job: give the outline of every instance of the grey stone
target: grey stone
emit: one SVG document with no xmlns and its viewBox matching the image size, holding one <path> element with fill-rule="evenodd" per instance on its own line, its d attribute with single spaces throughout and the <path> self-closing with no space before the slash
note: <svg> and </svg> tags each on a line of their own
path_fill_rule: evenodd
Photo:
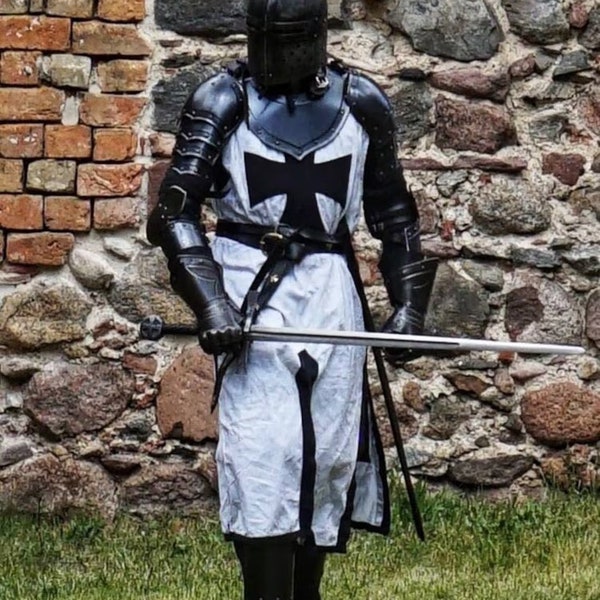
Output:
<svg viewBox="0 0 600 600">
<path fill-rule="evenodd" d="M 556 252 L 541 249 L 513 246 L 511 249 L 511 258 L 514 264 L 518 266 L 529 266 L 544 270 L 550 270 L 558 268 L 561 264 L 560 258 Z"/>
<path fill-rule="evenodd" d="M 0 362 L 0 373 L 8 379 L 16 381 L 22 381 L 28 379 L 42 368 L 39 362 L 26 357 L 12 356 L 14 357 L 3 358 Z"/>
<path fill-rule="evenodd" d="M 152 91 L 152 99 L 154 103 L 154 128 L 159 131 L 164 131 L 177 134 L 180 113 L 188 97 L 202 82 L 206 80 L 218 70 L 214 67 L 208 67 L 198 63 L 192 67 L 180 71 L 172 77 L 158 82 Z"/>
<path fill-rule="evenodd" d="M 66 456 L 60 459 L 51 454 L 44 454 L 0 471 L 0 511 L 10 511 L 22 513 L 64 515 L 72 511 L 84 511 L 110 519 L 114 518 L 117 510 L 116 486 L 108 474 L 98 465 L 83 461 L 76 461 Z"/>
<path fill-rule="evenodd" d="M 558 79 L 570 76 L 581 71 L 591 70 L 592 68 L 589 63 L 587 53 L 580 49 L 579 51 L 571 52 L 562 56 L 558 64 L 553 72 L 553 78 Z"/>
<path fill-rule="evenodd" d="M 483 262 L 472 260 L 464 260 L 461 264 L 466 273 L 472 277 L 485 288 L 492 292 L 498 292 L 502 290 L 504 286 L 504 273 L 501 268 L 488 262 Z"/>
<path fill-rule="evenodd" d="M 421 467 L 431 461 L 434 457 L 431 453 L 420 449 L 410 444 L 406 444 L 405 449 L 407 461 L 409 468 Z"/>
<path fill-rule="evenodd" d="M 585 326 L 586 335 L 596 343 L 596 345 L 600 346 L 600 288 L 596 288 L 589 296 L 586 308 L 586 328 Z"/>
<path fill-rule="evenodd" d="M 547 45 L 564 41 L 568 38 L 570 31 L 569 24 L 561 0 L 501 0 L 506 11 L 512 30 L 526 40 L 534 44 Z"/>
<path fill-rule="evenodd" d="M 132 322 L 139 322 L 149 315 L 160 315 L 165 322 L 193 326 L 197 323 L 193 313 L 187 306 L 172 290 L 170 283 L 170 276 L 165 258 L 160 248 L 140 251 L 134 260 L 115 281 L 108 295 L 109 302 L 117 312 Z"/>
<path fill-rule="evenodd" d="M 600 275 L 600 246 L 592 246 L 590 247 L 575 249 L 563 255 L 565 260 L 578 271 L 586 275 L 593 276 Z"/>
<path fill-rule="evenodd" d="M 441 264 L 438 270 L 432 294 L 426 321 L 426 331 L 439 335 L 462 337 L 483 337 L 490 314 L 490 308 L 488 302 L 488 293 L 479 283 L 470 280 L 459 274 L 449 264 Z"/>
<path fill-rule="evenodd" d="M 549 193 L 545 187 L 523 180 L 518 180 L 506 177 L 495 176 L 491 184 L 481 189 L 481 193 L 472 200 L 470 210 L 476 224 L 483 231 L 492 235 L 501 234 L 526 234 L 537 233 L 547 230 L 551 223 L 551 208 L 547 200 Z"/>
<path fill-rule="evenodd" d="M 451 197 L 461 184 L 468 180 L 469 173 L 465 170 L 459 170 L 457 171 L 450 171 L 439 176 L 436 180 L 436 184 L 440 192 L 444 197 L 449 198 Z"/>
<path fill-rule="evenodd" d="M 434 56 L 443 56 L 462 61 L 483 60 L 491 58 L 496 52 L 504 36 L 495 14 L 483 0 L 467 0 L 459 3 L 434 0 L 398 0 L 395 5 L 389 12 L 386 19 L 390 24 L 408 35 L 415 49 L 422 51 Z"/>
<path fill-rule="evenodd" d="M 0 467 L 5 467 L 20 462 L 29 458 L 34 455 L 28 441 L 13 441 L 8 441 L 0 442 Z"/>
<path fill-rule="evenodd" d="M 118 365 L 99 363 L 92 366 L 62 364 L 53 364 L 44 371 L 34 375 L 28 384 L 25 392 L 24 409 L 43 432 L 55 437 L 74 436 L 84 432 L 98 431 L 122 414 L 134 392 L 134 376 Z"/>
<path fill-rule="evenodd" d="M 207 510 L 214 510 L 216 503 L 216 498 L 207 480 L 199 471 L 182 462 L 171 462 L 149 465 L 144 465 L 134 474 L 126 479 L 121 486 L 120 493 L 121 505 L 124 512 L 142 517 L 155 517 L 167 514 L 175 515 L 179 517 L 195 516 L 206 514 Z"/>
<path fill-rule="evenodd" d="M 59 283 L 50 286 L 33 284 L 22 288 L 5 297 L 0 308 L 0 343 L 16 349 L 35 350 L 49 345 L 75 341 L 83 339 L 87 333 L 86 319 L 93 307 L 89 299 L 73 286 Z"/>
<path fill-rule="evenodd" d="M 529 134 L 534 142 L 544 142 L 549 141 L 554 142 L 558 142 L 561 136 L 566 130 L 569 120 L 567 115 L 562 113 L 552 113 L 537 117 L 529 123 Z"/>
<path fill-rule="evenodd" d="M 538 73 L 542 73 L 556 63 L 557 58 L 555 53 L 547 51 L 546 49 L 539 49 L 535 54 L 535 69 Z"/>
<path fill-rule="evenodd" d="M 67 193 L 71 194 L 75 192 L 75 186 L 77 166 L 76 161 L 43 159 L 31 163 L 28 168 L 27 177 L 27 189 L 34 191 L 42 191 L 56 193 Z"/>
<path fill-rule="evenodd" d="M 401 81 L 398 90 L 389 96 L 392 105 L 396 127 L 397 139 L 399 144 L 409 141 L 415 141 L 428 133 L 431 127 L 430 118 L 433 101 L 429 88 L 426 83 L 419 81 Z"/>
<path fill-rule="evenodd" d="M 509 374 L 513 379 L 522 384 L 530 380 L 545 374 L 549 371 L 547 367 L 541 363 L 534 361 L 525 361 L 523 362 L 519 361 L 509 367 Z"/>
<path fill-rule="evenodd" d="M 136 250 L 134 244 L 126 240 L 118 238 L 111 238 L 105 237 L 103 240 L 104 249 L 111 254 L 123 260 L 130 261 L 134 257 Z"/>
<path fill-rule="evenodd" d="M 69 258 L 69 264 L 71 271 L 77 280 L 88 289 L 93 290 L 109 289 L 115 277 L 115 272 L 106 260 L 96 253 L 80 248 L 75 248 Z"/>
<path fill-rule="evenodd" d="M 152 433 L 152 429 L 155 423 L 154 409 L 144 411 L 132 413 L 123 419 L 119 426 L 122 427 L 122 435 L 127 436 L 131 436 L 141 441 L 146 440 Z"/>
<path fill-rule="evenodd" d="M 577 214 L 581 214 L 584 211 L 591 211 L 600 222 L 600 187 L 585 187 L 574 190 L 569 196 L 569 203 Z"/>
<path fill-rule="evenodd" d="M 423 433 L 426 437 L 437 440 L 446 440 L 454 435 L 462 423 L 469 419 L 471 413 L 470 409 L 465 402 L 456 397 L 441 397 L 433 404 L 428 425 L 424 428 Z"/>
<path fill-rule="evenodd" d="M 508 397 L 504 395 L 496 388 L 489 388 L 479 396 L 479 400 L 483 403 L 493 407 L 493 408 L 502 412 L 510 412 L 518 405 L 518 400 L 512 396 Z"/>
<path fill-rule="evenodd" d="M 453 481 L 460 484 L 470 486 L 500 487 L 508 485 L 521 475 L 527 472 L 534 464 L 533 457 L 518 455 L 505 455 L 486 458 L 470 458 L 451 465 L 448 472 L 449 478 Z"/>
<path fill-rule="evenodd" d="M 170 0 L 157 0 L 155 6 L 155 16 L 157 27 L 174 31 L 181 34 L 199 36 L 216 37 L 245 32 L 245 0 L 232 0 L 225 2 L 218 0 L 205 0 L 200 3 L 195 0 L 181 0 L 177 2 Z"/>
<path fill-rule="evenodd" d="M 588 22 L 586 27 L 579 38 L 580 43 L 585 47 L 591 50 L 596 50 L 600 49 L 600 6 L 596 6 L 590 13 Z"/>
<path fill-rule="evenodd" d="M 91 58 L 84 56 L 65 54 L 55 54 L 44 61 L 44 71 L 52 84 L 58 87 L 67 87 L 77 89 L 89 89 L 92 64 Z"/>
<path fill-rule="evenodd" d="M 120 476 L 124 475 L 128 475 L 139 469 L 143 462 L 143 456 L 138 454 L 115 453 L 101 458 L 102 465 L 110 472 Z"/>
</svg>

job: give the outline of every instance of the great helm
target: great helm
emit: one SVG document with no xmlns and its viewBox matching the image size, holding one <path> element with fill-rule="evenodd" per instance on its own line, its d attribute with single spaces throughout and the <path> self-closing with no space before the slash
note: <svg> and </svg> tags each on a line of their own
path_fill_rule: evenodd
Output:
<svg viewBox="0 0 600 600">
<path fill-rule="evenodd" d="M 277 86 L 283 86 L 314 76 L 326 65 L 327 25 L 327 0 L 248 0 L 247 9 L 248 51 L 248 65 L 250 73 L 259 86 L 267 88 Z"/>
</svg>

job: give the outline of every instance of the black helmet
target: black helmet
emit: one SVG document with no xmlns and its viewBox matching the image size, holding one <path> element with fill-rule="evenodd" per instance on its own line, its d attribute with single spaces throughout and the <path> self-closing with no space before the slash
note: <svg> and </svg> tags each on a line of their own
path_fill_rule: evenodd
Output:
<svg viewBox="0 0 600 600">
<path fill-rule="evenodd" d="M 318 74 L 326 66 L 327 24 L 327 0 L 248 0 L 247 11 L 248 45 L 248 64 L 250 73 L 259 86 L 268 88 L 297 82 Z"/>
</svg>

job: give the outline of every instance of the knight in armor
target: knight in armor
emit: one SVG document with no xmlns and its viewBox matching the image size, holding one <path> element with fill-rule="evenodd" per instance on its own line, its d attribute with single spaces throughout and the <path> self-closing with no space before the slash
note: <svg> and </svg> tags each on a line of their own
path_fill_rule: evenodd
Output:
<svg viewBox="0 0 600 600">
<path fill-rule="evenodd" d="M 168 260 L 173 289 L 186 301 L 197 317 L 200 346 L 223 366 L 219 392 L 219 439 L 217 454 L 221 525 L 226 538 L 233 542 L 241 565 L 245 600 L 318 600 L 326 553 L 345 551 L 352 527 L 387 534 L 390 514 L 384 459 L 365 374 L 365 348 L 321 344 L 256 342 L 242 348 L 244 321 L 270 327 L 358 330 L 365 329 L 364 301 L 349 239 L 363 213 L 370 233 L 382 242 L 380 268 L 393 310 L 383 330 L 398 333 L 421 334 L 436 265 L 422 256 L 418 211 L 398 163 L 392 112 L 388 98 L 371 79 L 327 60 L 327 0 L 249 0 L 247 8 L 248 61 L 234 64 L 200 85 L 184 106 L 172 162 L 147 225 L 148 240 L 162 248 Z M 201 218 L 201 206 L 209 197 L 218 219 L 215 238 L 209 243 Z M 401 362 L 406 357 L 399 351 L 387 358 Z"/>
</svg>

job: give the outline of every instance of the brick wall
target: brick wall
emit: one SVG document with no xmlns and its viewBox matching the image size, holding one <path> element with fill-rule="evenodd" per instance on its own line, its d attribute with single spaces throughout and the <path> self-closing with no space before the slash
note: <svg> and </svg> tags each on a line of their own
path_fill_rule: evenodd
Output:
<svg viewBox="0 0 600 600">
<path fill-rule="evenodd" d="M 64 264 L 75 243 L 74 234 L 96 230 L 112 230 L 136 225 L 139 218 L 139 196 L 143 180 L 143 166 L 135 161 L 139 143 L 136 125 L 146 105 L 143 93 L 147 82 L 152 48 L 138 28 L 145 15 L 145 0 L 0 0 L 0 236 L 4 261 L 3 274 L 8 277 L 15 266 L 58 266 Z"/>
</svg>

